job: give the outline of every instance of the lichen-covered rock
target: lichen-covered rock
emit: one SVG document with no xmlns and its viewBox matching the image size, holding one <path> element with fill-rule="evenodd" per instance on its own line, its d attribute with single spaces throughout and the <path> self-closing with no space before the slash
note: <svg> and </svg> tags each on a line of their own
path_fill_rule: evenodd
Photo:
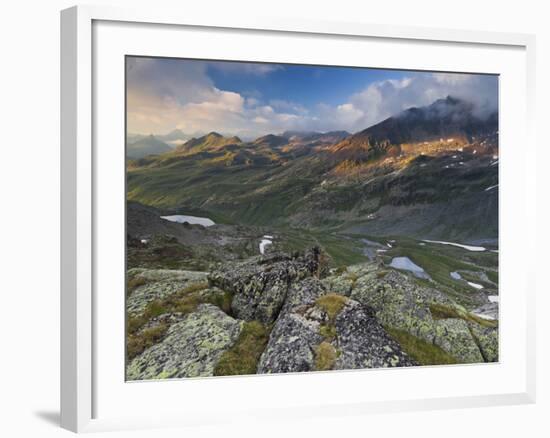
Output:
<svg viewBox="0 0 550 438">
<path fill-rule="evenodd" d="M 316 278 L 307 278 L 292 285 L 286 295 L 286 300 L 269 338 L 268 344 L 260 359 L 258 367 L 258 373 L 273 373 L 309 371 L 314 369 L 315 358 L 314 349 L 323 339 L 319 332 L 322 318 L 316 317 L 311 312 L 317 298 L 325 293 L 323 286 Z M 311 311 L 305 316 L 305 314 L 307 310 Z"/>
<path fill-rule="evenodd" d="M 144 280 L 144 284 L 133 290 L 126 300 L 126 307 L 128 315 L 134 316 L 142 312 L 149 303 L 155 300 L 164 298 L 194 283 L 204 282 L 208 276 L 206 272 L 178 270 L 152 269 L 154 270 L 135 268 L 128 271 L 128 278 L 136 278 Z"/>
<path fill-rule="evenodd" d="M 418 365 L 407 354 L 403 352 L 399 344 L 390 337 L 376 319 L 372 310 L 350 299 L 335 321 L 336 333 L 335 345 L 339 354 L 336 360 L 335 369 L 355 369 L 379 367 L 397 367 Z"/>
<path fill-rule="evenodd" d="M 182 320 L 171 325 L 162 341 L 149 348 L 130 362 L 127 367 L 127 380 L 136 380 L 208 376 L 212 376 L 214 368 L 224 351 L 228 350 L 236 342 L 242 327 L 242 322 L 234 319 L 223 312 L 217 307 L 209 304 L 202 304 L 192 313 L 185 316 Z"/>
<path fill-rule="evenodd" d="M 287 313 L 292 311 L 301 306 L 310 306 L 314 305 L 316 300 L 327 292 L 322 283 L 318 279 L 311 277 L 312 278 L 307 278 L 299 282 L 292 284 L 288 291 L 284 305 L 280 313 Z"/>
<path fill-rule="evenodd" d="M 323 337 L 319 333 L 319 329 L 320 323 L 297 313 L 284 313 L 278 319 L 272 332 L 267 346 L 259 361 L 257 373 L 278 373 L 311 371 L 315 369 L 315 347 L 323 341 Z"/>
<path fill-rule="evenodd" d="M 321 343 L 332 348 L 336 353 L 333 369 L 348 369 L 374 367 L 407 366 L 415 364 L 387 334 L 379 323 L 371 310 L 357 302 L 341 296 L 330 296 L 334 300 L 340 302 L 341 308 L 336 315 L 331 315 L 322 300 L 329 297 L 322 283 L 317 278 L 309 278 L 292 285 L 288 293 L 286 301 L 271 333 L 268 344 L 260 359 L 257 373 L 298 372 L 316 370 L 316 364 L 320 362 L 316 356 L 320 351 L 327 350 L 318 348 Z M 323 361 L 323 369 L 326 369 L 326 361 Z"/>
<path fill-rule="evenodd" d="M 405 274 L 391 270 L 387 272 L 379 271 L 369 271 L 358 278 L 350 295 L 351 298 L 373 308 L 377 317 L 382 324 L 406 331 L 412 335 L 431 343 L 435 335 L 432 316 L 429 307 L 431 302 L 450 303 L 449 299 L 437 291 L 429 288 L 421 287 Z"/>
<path fill-rule="evenodd" d="M 495 341 L 497 329 L 486 330 L 481 326 L 471 321 L 471 314 L 464 308 L 436 289 L 420 285 L 408 275 L 392 270 L 386 270 L 374 262 L 349 267 L 347 271 L 354 273 L 357 277 L 350 293 L 351 298 L 374 309 L 376 317 L 383 325 L 406 332 L 429 343 L 435 344 L 453 356 L 461 363 L 481 362 L 495 357 Z M 449 312 L 449 315 L 434 315 L 432 310 L 434 305 Z M 478 341 L 472 335 L 472 326 L 484 341 Z M 488 350 L 487 355 L 481 353 L 480 348 Z"/>
<path fill-rule="evenodd" d="M 467 324 L 463 319 L 453 318 L 436 320 L 434 324 L 435 331 L 434 344 L 450 354 L 462 363 L 479 363 L 484 361 L 479 348 L 471 334 Z"/>
<path fill-rule="evenodd" d="M 233 293 L 234 295 L 231 307 L 233 313 L 237 318 L 247 320 L 257 320 L 263 323 L 272 323 L 277 317 L 284 302 L 291 283 L 295 282 L 312 275 L 318 275 L 322 267 L 320 251 L 315 248 L 304 255 L 287 256 L 282 254 L 274 254 L 266 256 L 252 258 L 245 262 L 229 264 L 222 269 L 212 273 L 208 276 L 210 284 Z"/>
<path fill-rule="evenodd" d="M 350 296 L 351 292 L 356 280 L 356 275 L 349 273 L 343 273 L 329 276 L 323 279 L 322 282 L 325 288 L 330 291 L 334 293 L 340 294 L 346 296 Z"/>
<path fill-rule="evenodd" d="M 472 335 L 476 341 L 482 355 L 486 362 L 497 362 L 499 359 L 499 349 L 498 328 L 488 327 L 484 327 L 478 324 L 470 323 L 469 326 Z"/>
</svg>

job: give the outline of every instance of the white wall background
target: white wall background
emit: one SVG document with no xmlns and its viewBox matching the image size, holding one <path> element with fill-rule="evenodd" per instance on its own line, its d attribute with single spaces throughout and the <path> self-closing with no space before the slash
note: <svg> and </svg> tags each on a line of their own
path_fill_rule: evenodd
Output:
<svg viewBox="0 0 550 438">
<path fill-rule="evenodd" d="M 33 437 L 68 436 L 69 432 L 58 429 L 59 377 L 59 162 L 59 10 L 73 5 L 72 0 L 26 1 L 3 3 L 1 16 L 0 101 L 0 203 L 0 416 L 0 435 L 7 437 Z M 270 437 L 284 435 L 310 437 L 376 436 L 381 437 L 406 436 L 440 437 L 511 436 L 539 437 L 548 436 L 550 405 L 548 321 L 549 289 L 544 282 L 549 257 L 542 249 L 550 247 L 547 230 L 542 226 L 550 223 L 548 204 L 550 186 L 547 168 L 550 147 L 547 143 L 550 64 L 550 31 L 545 2 L 533 0 L 518 2 L 467 0 L 449 2 L 440 0 L 396 0 L 375 2 L 344 0 L 325 2 L 317 1 L 278 0 L 269 2 L 240 0 L 220 1 L 121 0 L 117 1 L 94 1 L 98 4 L 198 8 L 228 17 L 246 14 L 251 16 L 268 15 L 329 20 L 350 21 L 533 33 L 537 33 L 537 123 L 539 150 L 533 161 L 539 180 L 539 255 L 525 253 L 536 263 L 539 275 L 538 292 L 538 401 L 536 405 L 339 418 L 315 419 L 291 423 L 232 425 L 219 430 L 209 427 L 184 431 L 175 430 L 112 433 L 106 436 L 245 436 Z"/>
</svg>

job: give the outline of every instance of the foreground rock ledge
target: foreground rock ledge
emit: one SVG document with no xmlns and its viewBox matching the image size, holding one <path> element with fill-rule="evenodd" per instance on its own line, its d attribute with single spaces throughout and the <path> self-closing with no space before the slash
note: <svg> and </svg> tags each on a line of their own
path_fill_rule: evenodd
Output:
<svg viewBox="0 0 550 438">
<path fill-rule="evenodd" d="M 259 321 L 270 335 L 265 347 L 261 346 L 256 373 L 272 373 L 410 366 L 419 365 L 418 350 L 412 350 L 410 345 L 398 343 L 387 331 L 405 333 L 427 345 L 437 347 L 460 364 L 498 361 L 498 326 L 476 322 L 466 310 L 437 289 L 419 284 L 407 274 L 397 272 L 377 263 L 358 264 L 326 277 L 320 250 L 314 249 L 303 254 L 273 254 L 227 265 L 209 274 L 189 271 L 144 270 L 133 273 L 146 279 L 145 284 L 137 288 L 129 298 L 130 307 L 137 310 L 152 299 L 168 296 L 178 289 L 204 280 L 207 276 L 211 287 L 196 295 L 199 299 L 206 291 L 216 290 L 222 297 L 229 296 L 230 306 L 221 306 L 226 312 L 212 304 L 200 304 L 190 315 L 170 313 L 152 319 L 145 327 L 160 321 L 170 327 L 162 339 L 132 360 L 127 367 L 128 380 L 212 376 L 223 353 L 239 345 L 243 324 L 247 321 Z"/>
<path fill-rule="evenodd" d="M 417 365 L 385 331 L 375 318 L 373 310 L 355 301 L 333 293 L 334 299 L 343 303 L 342 308 L 333 320 L 326 310 L 317 304 L 317 300 L 328 292 L 317 278 L 310 278 L 292 285 L 287 300 L 276 322 L 266 349 L 261 357 L 257 373 L 297 372 L 332 369 L 354 369 L 378 367 L 412 366 Z M 332 351 L 335 356 L 325 360 L 320 356 L 319 348 L 323 342 L 327 351 Z M 322 362 L 324 368 L 319 368 Z"/>
<path fill-rule="evenodd" d="M 223 353 L 233 345 L 239 336 L 242 326 L 242 322 L 232 318 L 215 306 L 208 304 L 201 304 L 196 311 L 188 315 L 180 322 L 171 325 L 166 336 L 162 341 L 148 349 L 142 354 L 131 361 L 127 368 L 127 380 L 136 380 L 209 376 L 213 375 L 214 368 Z"/>
</svg>

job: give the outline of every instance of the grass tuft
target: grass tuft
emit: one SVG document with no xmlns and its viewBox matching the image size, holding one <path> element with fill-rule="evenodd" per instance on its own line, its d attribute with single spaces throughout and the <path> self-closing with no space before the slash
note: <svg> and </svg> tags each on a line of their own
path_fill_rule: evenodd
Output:
<svg viewBox="0 0 550 438">
<path fill-rule="evenodd" d="M 414 336 L 405 331 L 387 327 L 385 327 L 387 332 L 395 341 L 399 343 L 404 351 L 413 359 L 422 365 L 456 364 L 457 360 L 439 347 Z"/>
<path fill-rule="evenodd" d="M 135 290 L 139 287 L 144 285 L 148 282 L 145 278 L 138 276 L 133 276 L 135 277 L 130 277 L 127 279 L 126 296 L 130 296 L 134 290 Z"/>
<path fill-rule="evenodd" d="M 321 325 L 319 331 L 320 335 L 324 337 L 326 341 L 330 341 L 335 338 L 337 334 L 336 329 L 334 325 Z"/>
<path fill-rule="evenodd" d="M 315 353 L 315 369 L 319 371 L 323 371 L 332 369 L 335 363 L 337 357 L 337 353 L 333 345 L 328 342 L 324 341 L 317 346 Z"/>
<path fill-rule="evenodd" d="M 316 305 L 322 309 L 327 313 L 330 320 L 333 321 L 343 308 L 348 301 L 348 298 L 342 295 L 334 293 L 330 293 L 319 297 L 316 301 Z"/>
<path fill-rule="evenodd" d="M 160 324 L 160 325 L 146 329 L 137 334 L 133 334 L 128 336 L 126 349 L 127 359 L 130 360 L 142 353 L 146 349 L 160 341 L 165 335 L 168 329 L 168 324 Z"/>
<path fill-rule="evenodd" d="M 228 350 L 223 353 L 214 370 L 214 376 L 255 374 L 257 370 L 257 364 L 267 344 L 269 338 L 270 328 L 265 326 L 257 321 L 250 321 L 243 324 L 242 330 L 235 344 Z"/>
<path fill-rule="evenodd" d="M 149 303 L 141 314 L 137 316 L 129 316 L 126 321 L 128 334 L 133 335 L 141 329 L 147 322 L 153 318 L 166 313 L 179 312 L 186 314 L 193 312 L 200 303 L 213 301 L 212 297 L 203 297 L 199 296 L 200 292 L 208 287 L 208 282 L 203 281 L 201 282 L 193 283 L 172 295 L 159 300 L 155 300 Z"/>
</svg>

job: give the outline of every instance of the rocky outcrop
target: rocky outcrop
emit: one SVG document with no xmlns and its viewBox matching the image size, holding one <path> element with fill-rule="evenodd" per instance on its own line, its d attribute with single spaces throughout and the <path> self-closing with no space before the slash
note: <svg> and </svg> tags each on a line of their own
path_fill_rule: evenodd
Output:
<svg viewBox="0 0 550 438">
<path fill-rule="evenodd" d="M 373 269 L 373 263 L 366 266 L 362 265 L 353 269 L 358 278 L 350 295 L 353 299 L 370 306 L 375 310 L 377 318 L 384 324 L 407 332 L 428 342 L 432 342 L 435 335 L 434 322 L 429 307 L 430 302 L 451 303 L 447 297 L 435 290 L 421 287 L 406 274 L 391 270 L 385 271 L 378 269 Z"/>
<path fill-rule="evenodd" d="M 314 277 L 295 284 L 289 290 L 285 304 L 275 324 L 267 346 L 259 362 L 258 373 L 296 372 L 332 369 L 351 369 L 375 367 L 408 366 L 416 364 L 402 350 L 400 346 L 390 338 L 376 319 L 372 310 L 355 301 L 338 294 L 328 294 L 321 282 Z M 328 361 L 322 356 L 326 351 L 333 352 Z"/>
<path fill-rule="evenodd" d="M 498 329 L 495 322 L 486 321 L 468 311 L 440 291 L 418 282 L 410 275 L 390 269 L 376 262 L 364 263 L 325 275 L 322 255 L 317 249 L 301 255 L 273 254 L 249 259 L 245 262 L 231 263 L 209 274 L 198 272 L 154 270 L 131 270 L 128 275 L 139 280 L 128 298 L 128 311 L 141 326 L 132 336 L 140 349 L 127 365 L 127 379 L 132 380 L 186 377 L 211 376 L 223 355 L 230 369 L 241 370 L 238 352 L 254 351 L 253 359 L 247 358 L 246 370 L 254 370 L 258 373 L 274 373 L 412 366 L 421 364 L 494 362 L 498 360 Z M 162 313 L 141 313 L 150 301 L 164 299 Z M 246 336 L 245 324 L 256 324 L 264 331 L 262 336 Z"/>
<path fill-rule="evenodd" d="M 258 373 L 273 373 L 309 371 L 314 369 L 315 357 L 314 350 L 324 339 L 320 332 L 320 320 L 314 317 L 311 312 L 306 313 L 314 304 L 317 298 L 326 292 L 318 280 L 310 278 L 300 282 L 293 284 L 287 295 L 287 300 L 279 316 L 271 333 L 268 344 L 260 359 L 258 367 Z"/>
<path fill-rule="evenodd" d="M 130 292 L 126 301 L 126 308 L 128 315 L 132 316 L 141 313 L 150 302 L 164 298 L 194 283 L 205 282 L 208 273 L 195 271 L 155 269 L 147 269 L 135 268 L 129 270 L 127 276 L 129 278 L 141 280 L 140 285 Z"/>
<path fill-rule="evenodd" d="M 128 380 L 137 380 L 171 378 L 209 376 L 213 375 L 214 368 L 224 351 L 228 350 L 236 342 L 242 327 L 242 322 L 234 319 L 223 312 L 217 307 L 209 304 L 201 304 L 194 312 L 187 315 L 181 321 L 171 325 L 162 341 L 146 350 L 128 364 L 126 376 Z"/>
<path fill-rule="evenodd" d="M 461 363 L 478 363 L 485 362 L 479 348 L 469 330 L 468 325 L 464 320 L 455 318 L 450 318 L 446 319 L 441 319 L 434 322 L 435 335 L 433 343 L 449 353 Z"/>
<path fill-rule="evenodd" d="M 398 367 L 417 365 L 401 348 L 386 332 L 377 320 L 372 310 L 350 299 L 347 304 L 337 317 L 335 322 L 336 334 L 335 345 L 340 354 L 336 361 L 334 369 L 353 369 L 387 367 Z"/>
<path fill-rule="evenodd" d="M 258 369 L 258 373 L 279 373 L 311 371 L 315 369 L 315 347 L 319 345 L 324 339 L 319 332 L 319 323 L 297 313 L 286 313 L 280 316 L 272 332 L 267 346 L 259 361 Z"/>
<path fill-rule="evenodd" d="M 420 285 L 406 274 L 391 270 L 387 271 L 373 263 L 351 266 L 346 275 L 354 274 L 356 278 L 350 294 L 351 298 L 373 308 L 378 320 L 385 326 L 404 331 L 430 344 L 436 345 L 462 363 L 492 362 L 498 360 L 498 329 L 494 327 L 486 327 L 477 323 L 468 311 L 437 290 Z"/>
<path fill-rule="evenodd" d="M 208 277 L 210 284 L 231 292 L 234 296 L 231 307 L 234 316 L 248 321 L 257 320 L 263 323 L 271 323 L 276 319 L 285 300 L 289 288 L 292 283 L 312 275 L 319 276 L 324 268 L 319 249 L 315 248 L 303 255 L 288 256 L 281 254 L 275 254 L 263 257 L 256 257 L 241 263 L 229 264 L 222 269 L 211 273 Z"/>
<path fill-rule="evenodd" d="M 484 327 L 477 324 L 470 323 L 469 328 L 472 335 L 478 346 L 483 357 L 486 362 L 497 362 L 499 355 L 499 343 L 498 328 Z"/>
</svg>

